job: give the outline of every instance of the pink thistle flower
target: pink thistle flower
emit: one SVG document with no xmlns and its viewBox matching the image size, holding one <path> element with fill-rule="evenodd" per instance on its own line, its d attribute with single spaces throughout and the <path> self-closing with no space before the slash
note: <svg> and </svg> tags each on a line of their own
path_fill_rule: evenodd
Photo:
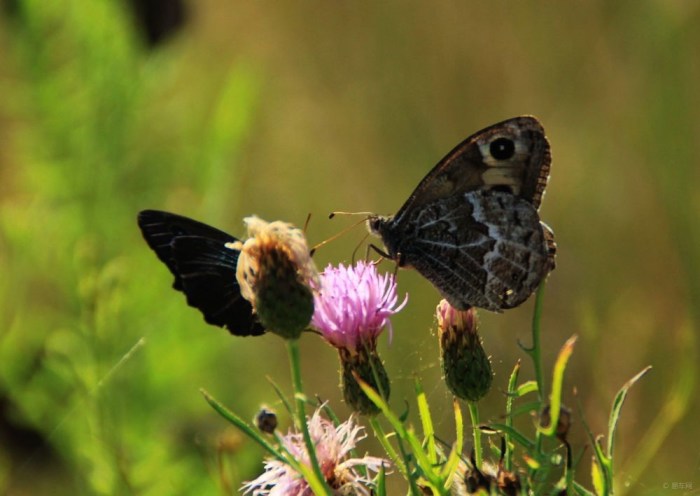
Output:
<svg viewBox="0 0 700 496">
<path fill-rule="evenodd" d="M 315 292 L 315 309 L 311 325 L 322 333 L 323 337 L 331 344 L 337 348 L 356 353 L 359 348 L 366 347 L 376 349 L 376 340 L 386 326 L 388 327 L 391 340 L 392 329 L 389 317 L 401 310 L 407 304 L 407 295 L 401 304 L 397 306 L 396 282 L 394 276 L 390 274 L 379 275 L 374 264 L 359 261 L 354 267 L 340 264 L 337 268 L 330 265 L 321 274 L 321 290 Z"/>
<path fill-rule="evenodd" d="M 379 409 L 364 393 L 357 381 L 357 376 L 385 398 L 389 398 L 390 384 L 388 376 L 376 349 L 377 339 L 385 327 L 389 327 L 390 339 L 392 330 L 389 318 L 405 306 L 407 297 L 397 306 L 396 282 L 392 274 L 379 275 L 374 264 L 359 262 L 353 267 L 340 265 L 336 268 L 329 265 L 321 275 L 321 289 L 314 293 L 314 313 L 311 323 L 329 343 L 338 349 L 341 362 L 341 379 L 345 401 L 357 412 L 369 415 L 377 414 Z"/>
<path fill-rule="evenodd" d="M 354 494 L 370 496 L 371 492 L 369 488 L 370 480 L 360 475 L 355 468 L 365 466 L 368 472 L 378 473 L 383 466 L 388 468 L 389 462 L 381 458 L 368 456 L 361 458 L 347 458 L 348 454 L 356 447 L 357 442 L 365 438 L 364 428 L 356 423 L 354 414 L 345 422 L 337 426 L 320 415 L 320 407 L 308 421 L 309 432 L 316 449 L 316 455 L 322 472 L 329 486 L 338 494 Z M 255 496 L 314 496 L 305 478 L 291 466 L 277 459 L 268 459 L 265 463 L 265 472 L 254 480 L 247 482 L 242 486 L 243 494 L 251 494 Z M 298 462 L 310 466 L 310 461 L 302 433 L 290 430 L 282 439 L 283 446 Z"/>
</svg>

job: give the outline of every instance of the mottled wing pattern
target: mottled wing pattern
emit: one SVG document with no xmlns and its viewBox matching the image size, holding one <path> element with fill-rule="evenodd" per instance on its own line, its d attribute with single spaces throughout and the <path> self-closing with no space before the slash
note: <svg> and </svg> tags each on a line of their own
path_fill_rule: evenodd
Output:
<svg viewBox="0 0 700 496">
<path fill-rule="evenodd" d="M 540 221 L 537 213 L 548 180 L 551 161 L 550 148 L 542 126 L 535 117 L 521 116 L 492 125 L 470 136 L 451 151 L 427 174 L 394 217 L 369 216 L 368 229 L 382 238 L 389 256 L 401 266 L 412 266 L 431 282 L 454 307 L 462 309 L 474 306 L 496 311 L 514 307 L 525 301 L 553 268 L 556 249 L 553 232 Z"/>
<path fill-rule="evenodd" d="M 401 224 L 390 222 L 384 224 L 382 236 L 388 244 L 396 247 L 400 253 L 402 264 L 413 267 L 426 277 L 454 307 L 463 309 L 474 306 L 494 311 L 515 307 L 527 299 L 550 270 L 548 245 L 535 208 L 532 204 L 507 193 L 496 191 L 473 191 L 433 202 L 428 208 L 411 211 Z"/>
<path fill-rule="evenodd" d="M 537 119 L 531 116 L 521 116 L 500 122 L 481 130 L 467 138 L 446 155 L 423 179 L 406 202 L 395 216 L 399 220 L 410 210 L 428 205 L 437 200 L 468 191 L 492 189 L 509 192 L 531 203 L 538 209 L 548 180 L 551 162 L 550 147 L 541 124 Z"/>
<path fill-rule="evenodd" d="M 228 248 L 225 244 L 237 241 L 234 237 L 210 226 L 182 216 L 160 211 L 148 210 L 141 212 L 138 217 L 138 224 L 147 243 L 175 277 L 173 288 L 184 293 L 189 305 L 199 309 L 207 323 L 226 328 L 233 334 L 242 336 L 263 334 L 264 329 L 254 316 L 251 304 L 242 297 L 236 277 L 236 268 L 240 252 Z"/>
</svg>

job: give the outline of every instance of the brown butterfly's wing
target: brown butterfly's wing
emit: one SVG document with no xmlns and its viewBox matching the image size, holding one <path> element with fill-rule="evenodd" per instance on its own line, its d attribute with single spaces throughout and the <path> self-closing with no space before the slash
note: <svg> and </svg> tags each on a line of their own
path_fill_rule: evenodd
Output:
<svg viewBox="0 0 700 496">
<path fill-rule="evenodd" d="M 536 118 L 529 116 L 522 116 L 509 119 L 486 128 L 472 135 L 459 144 L 433 168 L 419 184 L 404 205 L 395 216 L 398 221 L 410 210 L 429 205 L 437 200 L 461 193 L 477 190 L 496 190 L 508 192 L 530 203 L 538 210 L 547 183 L 551 161 L 550 148 L 542 126 Z"/>
<path fill-rule="evenodd" d="M 197 308 L 203 315 L 207 323 L 228 329 L 232 334 L 242 336 L 263 334 L 265 330 L 255 317 L 250 303 L 241 296 L 240 287 L 236 278 L 237 263 L 240 252 L 228 248 L 225 244 L 237 241 L 233 236 L 207 225 L 185 217 L 166 212 L 151 210 L 146 210 L 139 213 L 138 224 L 147 243 L 175 277 L 173 288 L 184 293 L 190 306 Z"/>
<path fill-rule="evenodd" d="M 495 311 L 514 307 L 525 301 L 551 269 L 548 239 L 535 208 L 532 204 L 509 193 L 488 190 L 469 192 L 434 201 L 428 208 L 409 210 L 401 223 L 379 222 L 378 227 L 390 253 L 398 254 L 402 265 L 415 268 L 434 285 L 453 307 L 463 309 L 473 306 Z"/>
</svg>

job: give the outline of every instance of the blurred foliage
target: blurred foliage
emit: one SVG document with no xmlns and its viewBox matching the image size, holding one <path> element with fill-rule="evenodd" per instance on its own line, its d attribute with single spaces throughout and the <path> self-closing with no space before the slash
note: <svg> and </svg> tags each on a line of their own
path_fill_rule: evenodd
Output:
<svg viewBox="0 0 700 496">
<path fill-rule="evenodd" d="M 242 235 L 241 217 L 250 213 L 302 224 L 310 211 L 309 241 L 319 242 L 344 227 L 344 219 L 324 220 L 331 209 L 394 212 L 429 168 L 467 134 L 499 120 L 523 113 L 538 115 L 549 132 L 555 162 L 541 217 L 555 229 L 559 246 L 558 268 L 549 278 L 543 323 L 543 359 L 550 364 L 560 344 L 573 333 L 581 335 L 566 378 L 564 403 L 580 403 L 593 432 L 605 432 L 610 401 L 621 384 L 649 363 L 655 368 L 630 393 L 619 427 L 615 460 L 620 493 L 658 494 L 666 483 L 697 481 L 697 330 L 700 319 L 700 195 L 694 190 L 700 179 L 700 5 L 693 1 L 467 2 L 290 3 L 205 1 L 188 3 L 180 31 L 152 46 L 126 2 L 77 0 L 5 0 L 0 31 L 0 400 L 0 488 L 7 494 L 235 494 L 240 482 L 257 474 L 261 454 L 226 429 L 197 393 L 202 385 L 240 414 L 252 416 L 261 402 L 275 402 L 264 376 L 289 384 L 283 346 L 277 338 L 235 339 L 209 326 L 169 287 L 170 277 L 139 237 L 134 215 L 143 208 L 170 209 Z M 410 395 L 416 369 L 425 386 L 440 434 L 450 415 L 450 398 L 441 382 L 432 311 L 440 298 L 416 273 L 401 272 L 399 289 L 410 293 L 410 305 L 394 322 L 395 340 L 382 351 L 391 377 L 394 402 Z M 482 422 L 499 418 L 510 369 L 522 355 L 515 340 L 527 339 L 533 302 L 502 315 L 482 315 L 482 333 L 495 370 L 494 390 L 481 407 Z M 307 390 L 329 399 L 341 413 L 335 353 L 312 337 L 301 341 Z M 363 234 L 359 228 L 317 253 L 318 266 L 348 259 Z M 586 434 L 574 424 L 570 442 L 583 447 Z M 442 419 L 435 404 L 446 405 Z"/>
</svg>

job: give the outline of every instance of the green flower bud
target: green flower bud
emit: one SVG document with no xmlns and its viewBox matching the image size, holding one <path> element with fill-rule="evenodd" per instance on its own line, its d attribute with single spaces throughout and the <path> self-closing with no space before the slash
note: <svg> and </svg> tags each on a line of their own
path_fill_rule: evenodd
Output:
<svg viewBox="0 0 700 496">
<path fill-rule="evenodd" d="M 483 348 L 481 340 L 477 332 L 476 311 L 473 307 L 465 311 L 459 311 L 450 306 L 446 300 L 442 300 L 437 308 L 438 330 L 441 351 L 442 369 L 448 388 L 459 398 L 470 401 L 477 401 L 484 397 L 490 389 L 493 376 L 490 361 Z"/>
<path fill-rule="evenodd" d="M 353 372 L 376 391 L 385 399 L 389 399 L 390 385 L 388 375 L 380 358 L 376 351 L 360 347 L 355 353 L 340 347 L 339 351 L 342 367 L 341 376 L 343 393 L 346 403 L 356 412 L 366 415 L 374 415 L 379 413 L 379 409 L 363 392 L 354 376 Z"/>
</svg>

